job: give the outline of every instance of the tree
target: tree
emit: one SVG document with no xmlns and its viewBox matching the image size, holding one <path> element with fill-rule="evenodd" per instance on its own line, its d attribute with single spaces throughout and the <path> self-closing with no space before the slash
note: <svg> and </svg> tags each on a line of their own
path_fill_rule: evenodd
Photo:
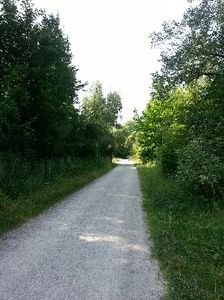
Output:
<svg viewBox="0 0 224 300">
<path fill-rule="evenodd" d="M 223 134 L 224 128 L 224 105 L 223 101 L 224 93 L 224 24 L 224 2 L 220 0 L 201 0 L 197 1 L 191 0 L 191 5 L 180 22 L 172 21 L 163 24 L 163 31 L 151 34 L 153 47 L 158 45 L 162 48 L 161 55 L 162 69 L 153 74 L 152 98 L 139 122 L 138 138 L 140 147 L 140 155 L 146 161 L 154 159 L 161 163 L 164 173 L 176 173 L 181 180 L 188 182 L 195 188 L 207 194 L 222 195 L 224 178 L 223 170 L 224 144 Z"/>
<path fill-rule="evenodd" d="M 70 130 L 70 120 L 74 109 L 73 105 L 76 94 L 76 70 L 71 64 L 71 56 L 68 39 L 64 37 L 59 25 L 59 17 L 43 15 L 42 26 L 38 34 L 38 48 L 33 52 L 30 71 L 30 77 L 34 83 L 28 88 L 32 103 L 31 108 L 31 116 L 34 121 L 32 125 L 34 129 L 36 142 L 35 145 L 39 156 L 43 156 L 62 155 L 65 145 L 65 139 Z"/>
<path fill-rule="evenodd" d="M 103 95 L 102 86 L 102 84 L 98 81 L 96 81 L 92 86 L 90 90 L 90 94 L 89 97 L 85 97 L 83 100 L 83 111 L 85 115 L 88 119 L 94 118 L 95 119 L 104 120 L 105 122 L 106 106 L 106 100 Z"/>
<path fill-rule="evenodd" d="M 24 151 L 33 142 L 33 133 L 29 119 L 28 107 L 29 105 L 29 95 L 24 85 L 28 68 L 27 60 L 30 55 L 30 50 L 32 42 L 30 34 L 32 18 L 35 18 L 36 12 L 32 14 L 28 13 L 28 7 L 23 0 L 22 5 L 23 12 L 19 13 L 18 9 L 14 1 L 7 1 L 5 0 L 0 2 L 1 15 L 0 16 L 0 49 L 1 53 L 0 58 L 0 69 L 1 69 L 0 84 L 0 149 L 7 150 Z"/>
<path fill-rule="evenodd" d="M 121 97 L 118 92 L 114 91 L 116 92 L 111 92 L 107 95 L 106 104 L 106 122 L 112 126 L 116 126 L 119 118 L 120 118 L 120 113 L 122 109 Z"/>
<path fill-rule="evenodd" d="M 102 84 L 98 81 L 93 84 L 91 89 L 89 97 L 84 98 L 83 103 L 83 109 L 82 113 L 86 121 L 86 126 L 85 130 L 86 134 L 86 148 L 90 150 L 91 148 L 91 152 L 106 154 L 111 154 L 112 148 L 112 138 L 113 140 L 112 132 L 112 128 L 117 125 L 117 120 L 120 112 L 122 108 L 121 99 L 120 95 L 116 92 L 110 92 L 105 98 L 102 90 Z"/>
<path fill-rule="evenodd" d="M 0 82 L 0 134 L 1 140 L 0 145 L 0 149 L 25 154 L 31 152 L 41 158 L 62 155 L 65 150 L 66 144 L 66 139 L 71 129 L 71 119 L 75 112 L 73 105 L 77 98 L 77 91 L 83 87 L 82 83 L 76 79 L 77 68 L 72 65 L 72 56 L 68 39 L 64 35 L 60 27 L 60 21 L 58 16 L 48 15 L 43 11 L 34 9 L 30 0 L 21 0 L 15 1 L 9 0 L 1 0 L 0 5 L 1 12 L 0 19 L 0 49 L 1 53 L 0 64 L 1 73 Z"/>
<path fill-rule="evenodd" d="M 83 110 L 85 111 L 85 115 L 89 117 L 87 118 L 92 118 L 100 120 L 104 123 L 105 126 L 116 126 L 122 107 L 121 98 L 118 92 L 114 91 L 109 92 L 107 96 L 108 97 L 104 97 L 102 89 L 102 84 L 98 81 L 96 81 L 92 86 L 90 90 L 90 96 L 83 99 Z"/>
<path fill-rule="evenodd" d="M 135 137 L 136 129 L 136 122 L 137 121 L 133 120 L 124 124 L 113 128 L 113 154 L 115 157 L 126 158 L 134 154 L 135 149 L 134 149 L 136 141 Z"/>
<path fill-rule="evenodd" d="M 181 84 L 188 84 L 203 76 L 212 81 L 218 79 L 224 80 L 224 19 L 224 2 L 221 0 L 201 0 L 197 6 L 195 4 L 196 1 L 188 1 L 193 3 L 185 13 L 181 22 L 173 21 L 163 23 L 163 32 L 154 32 L 150 35 L 153 46 L 162 46 L 164 50 L 161 53 L 161 58 L 162 66 L 161 71 L 153 74 L 153 96 L 164 97 L 170 89 Z"/>
</svg>

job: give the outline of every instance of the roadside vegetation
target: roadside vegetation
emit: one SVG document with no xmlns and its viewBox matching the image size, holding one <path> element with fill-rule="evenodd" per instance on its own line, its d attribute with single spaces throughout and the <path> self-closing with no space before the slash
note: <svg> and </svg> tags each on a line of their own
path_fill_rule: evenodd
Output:
<svg viewBox="0 0 224 300">
<path fill-rule="evenodd" d="M 102 91 L 102 84 L 96 81 L 89 90 L 89 94 L 81 103 L 78 98 L 78 92 L 87 87 L 87 83 L 80 81 L 77 76 L 78 70 L 73 64 L 69 40 L 61 29 L 59 16 L 49 15 L 43 10 L 35 9 L 31 0 L 0 0 L 0 148 L 0 233 L 14 227 L 40 212 L 68 194 L 100 175 L 112 167 L 111 161 L 114 148 L 114 138 L 113 131 L 117 128 L 122 107 L 120 95 L 116 91 L 112 91 L 105 96 Z"/>
<path fill-rule="evenodd" d="M 194 195 L 185 184 L 178 182 L 175 178 L 171 178 L 163 175 L 158 165 L 152 164 L 146 166 L 142 166 L 138 168 L 144 200 L 143 204 L 150 237 L 153 241 L 153 254 L 159 261 L 161 270 L 167 282 L 167 292 L 166 299 L 223 299 L 224 291 L 224 215 L 224 205 L 216 202 L 205 203 L 198 195 Z"/>
<path fill-rule="evenodd" d="M 151 236 L 154 242 L 154 252 L 160 263 L 168 283 L 168 299 L 223 299 L 224 295 L 224 188 L 224 42 L 224 2 L 219 0 L 189 1 L 189 8 L 185 13 L 181 21 L 173 21 L 164 23 L 162 32 L 155 32 L 150 35 L 153 46 L 158 46 L 162 49 L 161 54 L 161 70 L 153 74 L 153 78 L 151 98 L 142 116 L 137 118 L 136 134 L 137 148 L 137 153 L 144 165 L 139 167 L 139 171 L 144 199 L 144 206 Z"/>
<path fill-rule="evenodd" d="M 68 195 L 79 189 L 91 181 L 102 175 L 114 167 L 110 158 L 101 158 L 93 160 L 92 157 L 83 159 L 67 158 L 67 161 L 55 161 L 57 162 L 47 161 L 47 162 L 51 167 L 51 171 L 46 177 L 44 166 L 39 166 L 37 170 L 25 178 L 19 178 L 14 181 L 14 186 L 13 195 L 9 196 L 1 191 L 0 194 L 0 235 L 10 229 L 14 228 L 40 213 Z M 60 172 L 55 172 L 55 163 L 61 163 Z"/>
</svg>

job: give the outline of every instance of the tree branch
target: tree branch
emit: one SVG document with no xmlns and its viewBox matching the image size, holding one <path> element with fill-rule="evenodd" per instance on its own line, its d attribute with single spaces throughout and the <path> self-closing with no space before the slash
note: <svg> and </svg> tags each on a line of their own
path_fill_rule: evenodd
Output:
<svg viewBox="0 0 224 300">
<path fill-rule="evenodd" d="M 220 57 L 224 59 L 224 54 L 215 52 L 213 52 L 209 53 L 209 54 L 216 57 Z"/>
<path fill-rule="evenodd" d="M 223 73 L 209 72 L 204 72 L 199 75 L 204 76 L 202 75 L 206 76 L 224 76 L 224 74 Z"/>
</svg>

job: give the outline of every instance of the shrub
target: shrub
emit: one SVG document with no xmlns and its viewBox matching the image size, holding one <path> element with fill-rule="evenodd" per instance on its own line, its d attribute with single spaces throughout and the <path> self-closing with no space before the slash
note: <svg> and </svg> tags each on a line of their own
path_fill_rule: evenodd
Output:
<svg viewBox="0 0 224 300">
<path fill-rule="evenodd" d="M 161 149 L 160 156 L 159 155 L 160 163 L 161 167 L 164 174 L 171 175 L 176 173 L 177 167 L 177 155 L 175 150 L 172 146 L 165 144 L 164 145 Z"/>
<path fill-rule="evenodd" d="M 195 141 L 190 142 L 183 150 L 179 152 L 178 168 L 177 175 L 181 180 L 189 182 L 195 189 L 207 195 L 218 195 L 222 194 L 222 184 L 224 180 L 224 164 L 219 157 L 212 153 L 206 148 L 206 144 L 201 141 Z"/>
</svg>

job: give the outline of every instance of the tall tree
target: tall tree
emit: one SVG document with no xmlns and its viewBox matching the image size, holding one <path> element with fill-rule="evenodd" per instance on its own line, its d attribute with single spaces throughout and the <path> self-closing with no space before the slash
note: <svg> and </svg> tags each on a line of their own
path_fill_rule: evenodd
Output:
<svg viewBox="0 0 224 300">
<path fill-rule="evenodd" d="M 16 1 L 8 0 L 0 0 L 0 7 L 1 11 L 0 20 L 0 50 L 1 54 L 0 63 L 1 74 L 0 79 L 0 138 L 1 136 L 0 148 L 6 150 L 17 151 L 23 153 L 31 151 L 39 157 L 47 157 L 63 154 L 66 144 L 66 138 L 70 130 L 72 116 L 75 111 L 73 105 L 77 98 L 77 92 L 83 85 L 77 80 L 76 75 L 77 70 L 72 64 L 72 56 L 68 39 L 64 35 L 60 27 L 60 21 L 58 16 L 48 15 L 43 11 L 34 9 L 31 0 L 20 0 Z"/>
<path fill-rule="evenodd" d="M 121 114 L 122 106 L 121 97 L 118 92 L 115 91 L 111 92 L 107 95 L 106 104 L 106 122 L 112 126 L 116 126 L 118 121 L 121 117 L 120 112 Z"/>
<path fill-rule="evenodd" d="M 224 2 L 221 0 L 202 0 L 198 1 L 192 0 L 192 4 L 186 12 L 180 22 L 174 21 L 163 23 L 163 32 L 154 32 L 150 35 L 153 46 L 160 46 L 165 50 L 161 52 L 162 67 L 160 72 L 156 72 L 153 77 L 153 95 L 163 96 L 166 91 L 175 86 L 182 84 L 189 83 L 203 76 L 210 80 L 214 80 L 218 78 L 224 80 L 224 24 Z"/>
<path fill-rule="evenodd" d="M 89 97 L 86 97 L 83 101 L 83 114 L 86 119 L 86 130 L 87 148 L 91 147 L 91 151 L 95 150 L 97 152 L 106 154 L 111 152 L 112 148 L 112 127 L 117 125 L 117 120 L 120 112 L 122 108 L 121 99 L 120 95 L 116 92 L 110 92 L 105 98 L 102 90 L 102 84 L 98 81 L 93 84 L 91 89 Z"/>
</svg>

